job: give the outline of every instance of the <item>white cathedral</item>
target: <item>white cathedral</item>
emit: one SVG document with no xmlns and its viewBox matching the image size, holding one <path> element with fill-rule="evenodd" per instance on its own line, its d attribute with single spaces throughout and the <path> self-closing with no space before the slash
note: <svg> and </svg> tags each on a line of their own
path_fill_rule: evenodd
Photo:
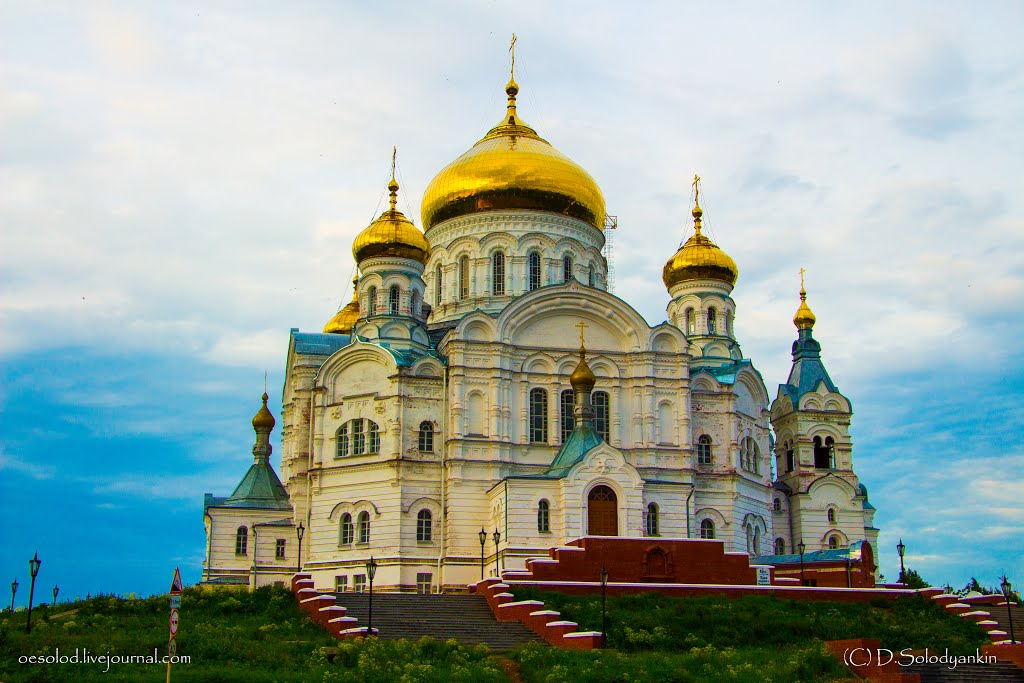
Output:
<svg viewBox="0 0 1024 683">
<path fill-rule="evenodd" d="M 652 327 L 628 303 L 607 291 L 606 214 L 602 192 L 590 174 L 554 148 L 518 116 L 515 79 L 507 83 L 508 109 L 499 123 L 431 180 L 422 202 L 422 231 L 396 209 L 398 183 L 390 181 L 390 207 L 357 236 L 352 249 L 358 268 L 354 297 L 318 334 L 291 330 L 282 400 L 280 479 L 270 463 L 273 418 L 264 401 L 254 420 L 254 462 L 231 497 L 205 496 L 206 555 L 203 582 L 260 585 L 287 580 L 301 565 L 321 589 L 362 590 L 370 557 L 378 564 L 375 588 L 426 592 L 460 589 L 487 573 L 523 567 L 526 560 L 583 535 L 720 539 L 728 550 L 759 556 L 793 554 L 801 540 L 810 551 L 877 542 L 872 507 L 852 468 L 851 403 L 838 391 L 822 364 L 811 311 L 801 288 L 791 374 L 772 402 L 760 374 L 744 356 L 735 335 L 732 291 L 739 275 L 735 261 L 703 234 L 697 185 L 692 235 L 664 266 L 663 279 L 670 295 L 666 321 Z"/>
</svg>

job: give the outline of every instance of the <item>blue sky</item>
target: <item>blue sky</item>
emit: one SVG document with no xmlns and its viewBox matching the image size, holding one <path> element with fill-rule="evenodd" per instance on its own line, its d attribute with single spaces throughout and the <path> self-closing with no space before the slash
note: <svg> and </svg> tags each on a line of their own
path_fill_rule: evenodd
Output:
<svg viewBox="0 0 1024 683">
<path fill-rule="evenodd" d="M 1024 155 L 1024 52 L 1015 33 L 1024 15 L 1019 3 L 990 3 L 983 13 L 969 3 L 735 4 L 648 3 L 633 9 L 611 2 L 395 3 L 379 10 L 362 3 L 78 4 L 39 2 L 0 7 L 0 286 L 0 512 L 0 582 L 20 579 L 19 604 L 27 599 L 27 560 L 39 550 L 42 591 L 59 582 L 64 597 L 100 591 L 163 592 L 178 564 L 187 583 L 198 579 L 203 549 L 202 494 L 229 494 L 251 460 L 251 420 L 268 370 L 272 402 L 278 402 L 289 327 L 316 331 L 350 295 L 351 242 L 385 201 L 391 146 L 399 146 L 400 209 L 413 218 L 432 175 L 474 143 L 503 112 L 509 35 L 516 31 L 520 115 L 597 179 L 621 225 L 614 237 L 615 290 L 654 324 L 665 318 L 661 267 L 687 233 L 691 177 L 702 174 L 706 228 L 739 264 L 737 335 L 773 394 L 788 372 L 799 267 L 807 267 L 809 296 L 829 373 L 854 405 L 854 465 L 878 510 L 882 572 L 893 578 L 899 570 L 894 545 L 902 535 L 910 564 L 932 581 L 963 585 L 972 574 L 991 586 L 1003 571 L 1024 582 L 1024 375 L 1024 213 L 1020 188 Z"/>
</svg>

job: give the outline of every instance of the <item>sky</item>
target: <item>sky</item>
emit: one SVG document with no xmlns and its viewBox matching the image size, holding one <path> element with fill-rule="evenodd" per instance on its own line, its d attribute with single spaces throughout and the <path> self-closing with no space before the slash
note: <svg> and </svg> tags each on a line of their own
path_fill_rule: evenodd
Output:
<svg viewBox="0 0 1024 683">
<path fill-rule="evenodd" d="M 503 115 L 510 35 L 515 32 L 520 116 L 597 180 L 619 224 L 613 238 L 614 290 L 654 325 L 666 319 L 662 265 L 690 233 L 691 177 L 700 173 L 706 232 L 738 263 L 736 334 L 773 396 L 788 373 L 801 266 L 830 376 L 853 404 L 854 467 L 877 510 L 881 572 L 896 579 L 898 539 L 907 545 L 906 564 L 934 583 L 996 585 L 1002 572 L 1024 587 L 1024 193 L 1024 50 L 1019 39 L 1024 7 L 1016 2 L 765 3 L 451 2 L 146 3 L 7 2 L 0 5 L 0 559 L 0 582 L 20 581 L 16 604 L 27 603 L 31 555 L 42 559 L 36 600 L 59 584 L 61 599 L 101 592 L 164 593 L 178 565 L 187 584 L 199 580 L 204 549 L 202 494 L 229 495 L 251 462 L 252 425 L 266 374 L 272 408 L 278 416 L 289 328 L 316 332 L 351 296 L 352 240 L 385 206 L 392 147 L 398 147 L 399 208 L 418 223 L 421 194 L 435 173 L 477 141 Z"/>
</svg>

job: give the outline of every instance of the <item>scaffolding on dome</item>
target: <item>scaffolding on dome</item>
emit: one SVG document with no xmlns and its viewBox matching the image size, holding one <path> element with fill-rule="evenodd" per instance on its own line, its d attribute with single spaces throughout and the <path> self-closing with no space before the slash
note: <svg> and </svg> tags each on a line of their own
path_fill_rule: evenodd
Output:
<svg viewBox="0 0 1024 683">
<path fill-rule="evenodd" d="M 606 290 L 612 294 L 614 291 L 614 269 L 613 244 L 613 230 L 618 229 L 618 217 L 615 215 L 606 215 L 604 221 L 604 229 L 605 243 L 602 252 L 606 262 Z"/>
</svg>

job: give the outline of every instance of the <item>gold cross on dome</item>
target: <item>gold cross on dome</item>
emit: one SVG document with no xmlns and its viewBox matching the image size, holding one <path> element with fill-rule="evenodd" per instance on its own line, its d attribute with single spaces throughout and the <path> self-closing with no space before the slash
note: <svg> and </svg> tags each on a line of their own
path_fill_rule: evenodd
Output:
<svg viewBox="0 0 1024 683">
<path fill-rule="evenodd" d="M 393 179 L 395 176 L 396 165 L 397 151 L 397 146 L 393 146 L 393 152 L 391 166 L 391 175 Z"/>
<path fill-rule="evenodd" d="M 800 276 L 801 280 L 801 287 L 802 291 L 805 287 L 804 286 L 804 278 L 805 270 L 802 266 L 799 271 Z"/>
<path fill-rule="evenodd" d="M 581 321 L 581 322 L 574 326 L 580 328 L 580 333 L 581 347 L 584 346 L 584 332 L 585 328 L 590 327 L 585 322 Z"/>
<path fill-rule="evenodd" d="M 510 44 L 509 50 L 511 54 L 511 60 L 510 75 L 513 81 L 514 79 L 514 64 L 515 58 L 514 47 L 517 40 L 517 36 L 513 32 Z"/>
<path fill-rule="evenodd" d="M 695 173 L 692 185 L 695 191 L 695 205 L 699 205 L 699 188 L 700 176 Z"/>
</svg>

